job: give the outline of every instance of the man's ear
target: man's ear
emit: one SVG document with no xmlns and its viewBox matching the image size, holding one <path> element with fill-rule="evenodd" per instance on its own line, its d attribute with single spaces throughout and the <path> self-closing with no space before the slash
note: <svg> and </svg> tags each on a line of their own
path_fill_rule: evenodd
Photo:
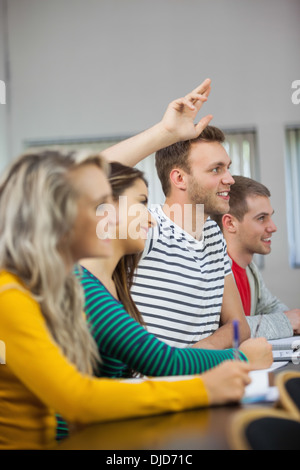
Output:
<svg viewBox="0 0 300 470">
<path fill-rule="evenodd" d="M 173 168 L 170 173 L 170 176 L 171 184 L 177 188 L 181 190 L 186 190 L 187 187 L 186 182 L 186 174 L 182 169 L 178 168 Z"/>
<path fill-rule="evenodd" d="M 232 215 L 228 213 L 227 213 L 223 215 L 222 220 L 222 224 L 225 231 L 231 233 L 236 233 L 237 229 L 238 220 Z"/>
</svg>

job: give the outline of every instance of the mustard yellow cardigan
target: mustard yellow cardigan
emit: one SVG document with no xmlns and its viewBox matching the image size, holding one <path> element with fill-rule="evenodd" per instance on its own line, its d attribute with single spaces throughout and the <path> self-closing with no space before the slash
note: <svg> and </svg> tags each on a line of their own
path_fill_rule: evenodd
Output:
<svg viewBox="0 0 300 470">
<path fill-rule="evenodd" d="M 163 379 L 149 379 L 138 382 L 93 377 L 81 374 L 63 355 L 48 331 L 38 303 L 33 299 L 28 291 L 22 289 L 22 284 L 17 277 L 5 271 L 0 271 L 0 340 L 6 344 L 6 364 L 0 364 L 0 449 L 39 449 L 50 448 L 55 445 L 55 412 L 59 413 L 69 422 L 86 424 L 152 415 L 209 405 L 208 394 L 200 377 L 192 377 L 167 381 Z"/>
</svg>

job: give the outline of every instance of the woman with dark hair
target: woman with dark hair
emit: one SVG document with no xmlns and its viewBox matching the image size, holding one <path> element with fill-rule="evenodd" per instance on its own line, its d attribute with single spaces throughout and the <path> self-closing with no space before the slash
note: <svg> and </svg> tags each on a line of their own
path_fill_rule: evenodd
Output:
<svg viewBox="0 0 300 470">
<path fill-rule="evenodd" d="M 114 206 L 105 204 L 99 211 L 103 215 L 111 211 L 116 212 L 115 216 L 118 221 L 110 234 L 98 227 L 98 236 L 110 237 L 111 250 L 110 256 L 81 259 L 75 273 L 83 289 L 85 298 L 84 307 L 88 327 L 97 345 L 101 360 L 95 373 L 100 377 L 129 378 L 139 374 L 149 376 L 193 375 L 205 372 L 214 374 L 215 385 L 219 390 L 221 403 L 236 394 L 236 381 L 231 381 L 230 390 L 223 387 L 222 365 L 210 372 L 206 372 L 226 361 L 232 361 L 237 358 L 242 362 L 250 361 L 249 368 L 267 367 L 270 362 L 263 362 L 257 350 L 262 339 L 249 340 L 242 344 L 240 350 L 206 350 L 194 348 L 174 348 L 163 342 L 147 331 L 142 318 L 130 294 L 130 290 L 135 270 L 146 241 L 148 229 L 152 222 L 147 208 L 148 198 L 147 183 L 142 172 L 137 169 L 112 162 L 109 180 L 111 187 Z M 68 431 L 67 423 L 58 415 L 57 439 L 61 439 L 67 435 Z M 235 374 L 233 362 L 226 364 L 228 376 Z M 105 222 L 105 217 L 100 220 Z"/>
<path fill-rule="evenodd" d="M 142 317 L 130 295 L 130 289 L 137 264 L 146 242 L 148 229 L 152 221 L 147 208 L 148 198 L 147 183 L 142 172 L 136 169 L 112 162 L 109 180 L 117 212 L 118 223 L 112 241 L 112 256 L 104 258 L 91 258 L 80 261 L 81 266 L 76 272 L 85 293 L 85 311 L 89 328 L 98 346 L 102 361 L 99 365 L 99 376 L 128 377 L 132 371 L 140 374 L 153 376 L 181 375 L 202 373 L 227 360 L 232 360 L 236 357 L 234 350 L 206 350 L 194 348 L 174 348 L 156 338 L 153 334 L 147 332 Z M 247 340 L 241 347 L 238 358 L 245 362 L 247 356 L 251 364 L 257 368 L 266 366 L 266 364 L 260 364 L 251 353 L 254 340 Z"/>
</svg>

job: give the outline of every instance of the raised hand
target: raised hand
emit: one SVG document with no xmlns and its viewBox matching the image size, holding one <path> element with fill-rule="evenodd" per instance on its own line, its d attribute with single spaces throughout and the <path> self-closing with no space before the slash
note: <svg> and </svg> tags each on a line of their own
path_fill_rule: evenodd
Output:
<svg viewBox="0 0 300 470">
<path fill-rule="evenodd" d="M 204 102 L 206 102 L 210 92 L 211 79 L 205 79 L 202 84 L 183 97 L 175 100 L 170 103 L 162 119 L 156 124 L 150 128 L 101 152 L 110 161 L 118 161 L 126 165 L 133 166 L 147 156 L 162 148 L 183 140 L 195 139 L 209 123 L 212 119 L 212 115 L 208 115 L 204 117 L 195 125 L 194 121 Z"/>
<path fill-rule="evenodd" d="M 209 123 L 213 116 L 211 115 L 204 116 L 196 125 L 194 121 L 203 104 L 207 101 L 211 88 L 211 79 L 206 79 L 196 88 L 191 92 L 184 96 L 173 101 L 169 104 L 160 124 L 172 135 L 172 139 L 174 142 L 196 138 Z"/>
</svg>

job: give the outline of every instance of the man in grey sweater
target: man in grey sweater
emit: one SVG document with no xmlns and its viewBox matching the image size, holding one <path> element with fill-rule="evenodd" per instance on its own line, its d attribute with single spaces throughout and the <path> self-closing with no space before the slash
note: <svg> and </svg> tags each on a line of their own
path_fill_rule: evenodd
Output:
<svg viewBox="0 0 300 470">
<path fill-rule="evenodd" d="M 258 268 L 252 260 L 255 253 L 265 255 L 271 252 L 271 236 L 277 229 L 272 219 L 273 211 L 270 201 L 270 192 L 264 185 L 252 179 L 241 176 L 234 176 L 235 184 L 231 186 L 230 195 L 230 211 L 222 216 L 214 217 L 220 226 L 226 239 L 228 252 L 232 263 L 232 270 L 241 298 L 248 323 L 253 336 L 260 321 L 259 335 L 271 340 L 300 334 L 300 309 L 291 310 L 269 291 Z"/>
</svg>

